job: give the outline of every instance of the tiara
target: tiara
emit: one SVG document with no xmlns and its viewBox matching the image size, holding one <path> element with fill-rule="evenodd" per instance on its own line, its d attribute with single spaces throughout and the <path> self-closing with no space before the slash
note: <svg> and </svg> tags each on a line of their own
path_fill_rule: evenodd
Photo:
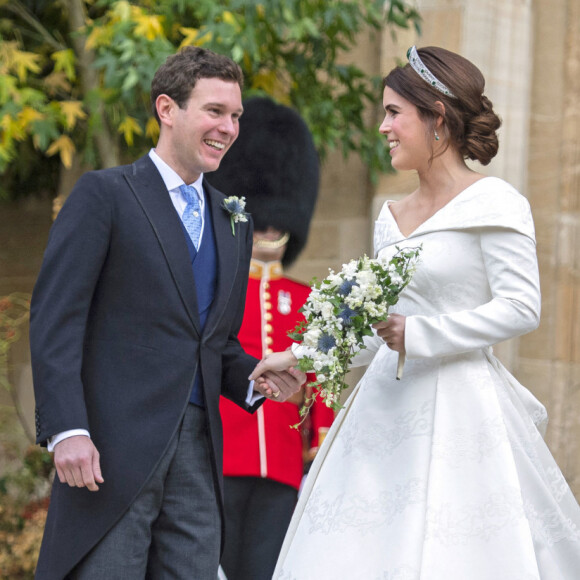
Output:
<svg viewBox="0 0 580 580">
<path fill-rule="evenodd" d="M 409 63 L 419 76 L 440 92 L 455 99 L 457 97 L 441 82 L 433 74 L 424 64 L 418 54 L 416 46 L 412 46 L 407 52 L 407 56 Z"/>
</svg>

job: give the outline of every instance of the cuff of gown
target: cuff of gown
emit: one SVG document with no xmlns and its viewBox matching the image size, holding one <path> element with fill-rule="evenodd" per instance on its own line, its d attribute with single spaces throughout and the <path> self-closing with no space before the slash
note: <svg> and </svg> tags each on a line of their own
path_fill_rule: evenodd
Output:
<svg viewBox="0 0 580 580">
<path fill-rule="evenodd" d="M 299 360 L 305 357 L 312 357 L 316 354 L 316 350 L 310 347 L 308 347 L 302 344 L 296 343 L 292 343 L 291 348 L 292 354 Z"/>
</svg>

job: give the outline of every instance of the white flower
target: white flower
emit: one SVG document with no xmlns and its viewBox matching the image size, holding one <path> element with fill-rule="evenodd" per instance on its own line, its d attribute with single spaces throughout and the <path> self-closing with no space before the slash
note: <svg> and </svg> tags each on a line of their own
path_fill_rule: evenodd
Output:
<svg viewBox="0 0 580 580">
<path fill-rule="evenodd" d="M 391 283 L 397 285 L 399 285 L 403 283 L 403 278 L 399 273 L 395 271 L 391 276 Z"/>
<path fill-rule="evenodd" d="M 375 285 L 377 281 L 377 277 L 376 277 L 375 273 L 370 270 L 364 270 L 357 273 L 356 278 L 362 288 L 366 285 Z"/>
<path fill-rule="evenodd" d="M 248 221 L 247 217 L 248 215 L 245 211 L 246 202 L 245 201 L 245 197 L 238 198 L 237 196 L 231 196 L 224 199 L 221 206 L 230 214 L 230 218 L 232 233 L 235 237 L 235 223 Z"/>
<path fill-rule="evenodd" d="M 304 345 L 313 348 L 317 348 L 319 339 L 322 334 L 322 330 L 318 328 L 313 328 L 304 333 L 303 339 Z"/>
<path fill-rule="evenodd" d="M 334 307 L 331 303 L 327 302 L 326 302 L 321 305 L 321 313 L 323 317 L 324 318 L 328 320 L 329 319 L 333 318 L 334 311 Z"/>
<path fill-rule="evenodd" d="M 343 265 L 341 273 L 343 279 L 350 279 L 354 278 L 358 270 L 358 260 L 353 260 L 348 263 Z"/>
</svg>

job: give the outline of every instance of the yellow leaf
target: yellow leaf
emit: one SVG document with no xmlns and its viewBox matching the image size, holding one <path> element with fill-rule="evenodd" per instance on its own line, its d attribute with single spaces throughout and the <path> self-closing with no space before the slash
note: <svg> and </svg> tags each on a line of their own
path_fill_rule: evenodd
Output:
<svg viewBox="0 0 580 580">
<path fill-rule="evenodd" d="M 11 100 L 19 103 L 20 97 L 20 92 L 19 94 L 17 79 L 13 75 L 9 75 L 0 73 L 0 103 L 4 104 Z"/>
<path fill-rule="evenodd" d="M 59 104 L 62 112 L 65 117 L 65 126 L 67 130 L 73 129 L 78 119 L 83 119 L 87 117 L 86 113 L 83 110 L 83 103 L 80 101 L 60 101 Z"/>
<path fill-rule="evenodd" d="M 9 74 L 13 70 L 14 54 L 19 52 L 19 43 L 15 41 L 4 41 L 4 40 L 0 42 L 0 74 Z"/>
<path fill-rule="evenodd" d="M 247 51 L 244 51 L 243 57 L 243 61 L 245 69 L 247 70 L 251 70 L 252 66 L 252 61 L 250 55 Z"/>
<path fill-rule="evenodd" d="M 72 165 L 72 159 L 76 150 L 73 141 L 66 135 L 62 135 L 52 143 L 47 150 L 47 155 L 51 156 L 57 153 L 60 154 L 61 161 L 66 168 L 70 168 Z"/>
<path fill-rule="evenodd" d="M 28 72 L 36 73 L 40 72 L 39 62 L 41 58 L 39 54 L 17 50 L 12 53 L 12 67 L 21 82 L 25 82 Z"/>
<path fill-rule="evenodd" d="M 26 133 L 24 123 L 19 119 L 12 116 L 13 115 L 5 114 L 0 122 L 0 126 L 2 129 L 1 133 L 3 141 L 7 142 L 14 140 L 22 141 L 26 137 Z"/>
<path fill-rule="evenodd" d="M 115 3 L 112 12 L 111 10 L 112 20 L 115 21 L 125 21 L 131 19 L 131 14 L 141 10 L 139 7 L 134 6 L 132 11 L 131 4 L 125 0 L 120 1 Z"/>
<path fill-rule="evenodd" d="M 126 142 L 129 146 L 132 146 L 134 142 L 134 135 L 142 135 L 143 131 L 137 120 L 132 117 L 128 116 L 119 124 L 118 132 L 123 134 Z"/>
<path fill-rule="evenodd" d="M 12 157 L 12 150 L 10 146 L 9 145 L 1 144 L 0 147 L 0 158 L 1 160 L 6 162 L 11 161 Z"/>
<path fill-rule="evenodd" d="M 25 128 L 34 121 L 43 119 L 45 116 L 31 107 L 26 106 L 18 113 L 18 119 L 21 124 L 23 128 Z"/>
<path fill-rule="evenodd" d="M 51 57 L 55 62 L 55 66 L 54 68 L 55 72 L 64 72 L 70 81 L 74 81 L 76 78 L 75 64 L 76 58 L 73 49 L 67 49 L 65 50 L 57 51 L 52 54 Z"/>
<path fill-rule="evenodd" d="M 290 105 L 289 92 L 285 84 L 276 71 L 263 69 L 254 76 L 252 82 L 252 88 L 262 90 L 273 97 L 282 104 Z"/>
<path fill-rule="evenodd" d="M 151 138 L 153 142 L 157 141 L 160 131 L 158 123 L 154 117 L 150 117 L 147 122 L 146 129 L 145 133 L 147 137 Z"/>
<path fill-rule="evenodd" d="M 134 17 L 134 18 L 137 23 L 135 30 L 136 35 L 144 36 L 146 38 L 150 41 L 154 40 L 155 38 L 164 36 L 163 27 L 162 22 L 163 24 L 164 17 L 155 15 L 150 15 L 140 14 Z"/>
<path fill-rule="evenodd" d="M 198 29 L 194 28 L 180 27 L 179 32 L 185 37 L 181 43 L 180 47 L 194 45 L 199 31 Z"/>
<path fill-rule="evenodd" d="M 206 43 L 211 41 L 212 37 L 212 33 L 208 31 L 206 32 L 202 32 L 198 29 L 181 27 L 180 31 L 185 37 L 181 43 L 180 48 L 187 46 L 201 46 Z"/>
<path fill-rule="evenodd" d="M 106 46 L 110 45 L 113 37 L 113 32 L 112 28 L 97 26 L 92 29 L 87 38 L 85 44 L 85 50 L 93 50 L 100 46 Z"/>
<path fill-rule="evenodd" d="M 252 88 L 264 90 L 266 93 L 271 94 L 273 93 L 276 82 L 276 72 L 271 70 L 262 70 L 256 74 L 253 78 Z"/>
<path fill-rule="evenodd" d="M 60 91 L 68 93 L 71 89 L 71 85 L 67 79 L 65 73 L 61 71 L 59 72 L 54 72 L 54 71 L 46 76 L 43 81 L 47 91 L 51 95 L 55 95 Z"/>
<path fill-rule="evenodd" d="M 238 33 L 240 29 L 240 26 L 234 14 L 230 11 L 224 11 L 222 14 L 222 18 L 224 23 L 228 24 L 234 28 Z"/>
</svg>

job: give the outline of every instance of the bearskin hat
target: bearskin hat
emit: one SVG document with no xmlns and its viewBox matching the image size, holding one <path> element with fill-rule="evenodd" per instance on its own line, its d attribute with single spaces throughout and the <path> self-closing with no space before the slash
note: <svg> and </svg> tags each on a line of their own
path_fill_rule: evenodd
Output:
<svg viewBox="0 0 580 580">
<path fill-rule="evenodd" d="M 272 227 L 291 234 L 283 260 L 285 268 L 295 260 L 306 244 L 309 228 L 319 189 L 319 158 L 310 132 L 305 122 L 296 111 L 264 97 L 253 97 L 244 102 L 244 112 L 240 119 L 240 135 L 222 160 L 218 170 L 206 175 L 209 182 L 227 195 L 245 196 L 246 200 L 246 209 L 252 216 L 255 230 L 260 231 Z"/>
</svg>

